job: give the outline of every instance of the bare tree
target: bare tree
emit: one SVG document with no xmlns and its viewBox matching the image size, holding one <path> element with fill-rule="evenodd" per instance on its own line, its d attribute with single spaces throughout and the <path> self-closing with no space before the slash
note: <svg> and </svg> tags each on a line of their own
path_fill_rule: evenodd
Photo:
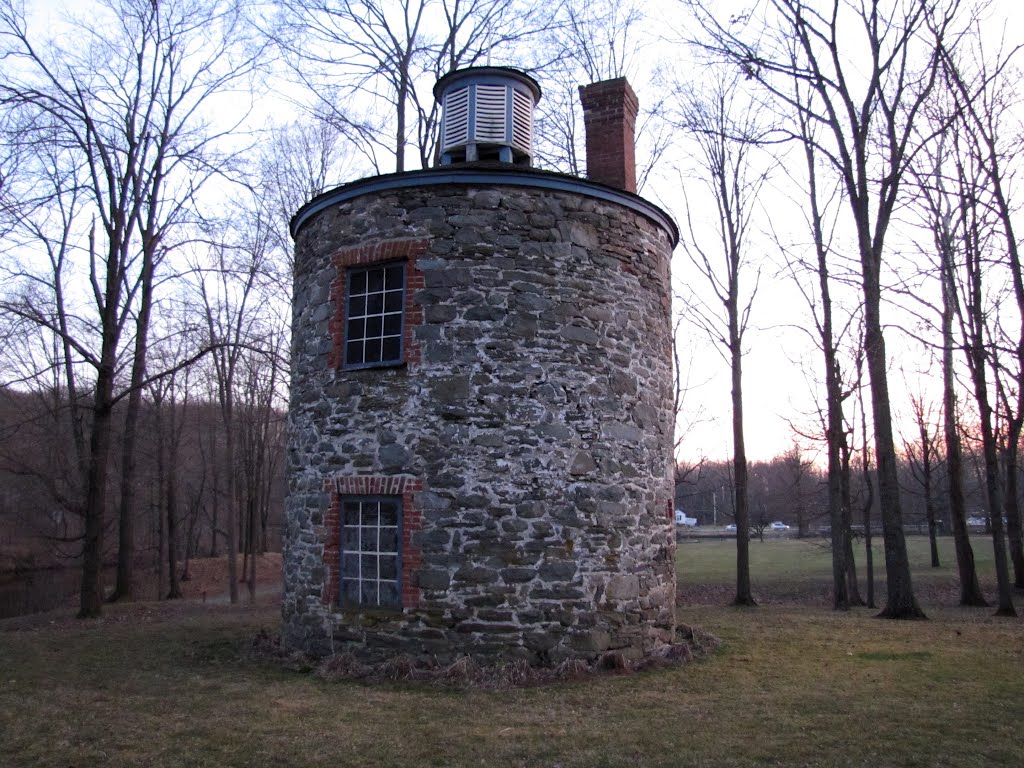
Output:
<svg viewBox="0 0 1024 768">
<path fill-rule="evenodd" d="M 998 451 L 998 426 L 996 422 L 991 376 L 997 375 L 996 362 L 998 351 L 993 341 L 990 319 L 997 317 L 1002 297 L 988 292 L 990 253 L 993 240 L 997 235 L 996 226 L 982 202 L 986 197 L 986 174 L 982 159 L 973 149 L 979 145 L 974 126 L 962 122 L 951 134 L 950 152 L 954 166 L 956 212 L 952 227 L 957 261 L 961 266 L 954 275 L 959 285 L 954 304 L 978 413 L 978 428 L 980 432 L 987 503 L 992 531 L 999 596 L 997 615 L 1015 615 L 1009 581 L 1001 512 L 1003 508 Z"/>
<path fill-rule="evenodd" d="M 853 486 L 852 464 L 857 463 L 861 478 L 862 493 L 860 498 L 861 526 L 864 536 L 866 591 L 866 606 L 872 608 L 876 607 L 875 592 L 872 512 L 876 503 L 873 463 L 873 454 L 869 437 L 867 410 L 864 405 L 864 387 L 860 385 L 857 389 L 857 400 L 860 419 L 859 430 L 860 434 L 859 455 L 854 458 L 854 450 L 852 446 L 847 450 L 844 458 L 846 487 L 844 491 L 847 505 L 852 509 L 854 500 Z M 863 357 L 857 360 L 858 375 L 859 380 L 863 367 Z M 848 559 L 849 577 L 848 581 L 852 581 L 852 557 Z M 852 541 L 848 551 L 852 556 Z"/>
<path fill-rule="evenodd" d="M 420 166 L 427 167 L 433 162 L 439 115 L 430 90 L 438 77 L 451 69 L 490 62 L 490 58 L 531 60 L 534 51 L 524 45 L 556 26 L 561 3 L 547 4 L 523 0 L 323 0 L 312 4 L 303 0 L 275 0 L 276 17 L 268 33 L 285 53 L 292 70 L 306 89 L 314 113 L 324 116 L 357 147 L 375 172 L 405 171 L 410 149 L 414 149 Z M 388 110 L 382 114 L 377 105 L 388 104 Z"/>
<path fill-rule="evenodd" d="M 238 556 L 242 521 L 240 513 L 244 493 L 238 482 L 239 434 L 237 429 L 239 386 L 247 352 L 269 356 L 279 350 L 267 347 L 263 311 L 270 301 L 271 287 L 278 284 L 273 275 L 272 224 L 253 209 L 239 206 L 228 215 L 220 230 L 210 238 L 212 243 L 210 256 L 215 266 L 210 270 L 196 268 L 197 287 L 205 322 L 219 413 L 224 431 L 225 500 L 227 505 L 227 519 L 225 523 L 228 564 L 229 595 L 232 605 L 238 601 Z M 256 585 L 250 581 L 250 597 Z"/>
<path fill-rule="evenodd" d="M 882 318 L 882 269 L 886 262 L 886 237 L 901 195 L 902 182 L 916 150 L 914 126 L 932 92 L 939 73 L 939 45 L 959 17 L 960 0 L 888 3 L 874 0 L 857 3 L 834 0 L 810 7 L 800 0 L 768 0 L 753 13 L 723 20 L 694 0 L 686 0 L 705 32 L 704 47 L 734 63 L 765 89 L 788 114 L 806 112 L 809 119 L 822 126 L 828 138 L 817 145 L 844 183 L 846 203 L 857 240 L 865 321 L 865 337 L 887 573 L 887 601 L 881 616 L 893 618 L 919 618 L 924 616 L 914 596 L 903 530 Z M 810 107 L 792 96 L 792 81 L 804 81 L 816 96 Z"/>
<path fill-rule="evenodd" d="M 151 405 L 153 427 L 152 448 L 156 454 L 156 471 L 157 513 L 161 518 L 159 529 L 162 535 L 159 549 L 162 557 L 166 555 L 167 577 L 165 592 L 161 578 L 160 599 L 177 599 L 183 597 L 180 585 L 179 566 L 182 556 L 181 545 L 183 541 L 181 528 L 182 446 L 189 425 L 187 415 L 192 403 L 193 387 L 192 382 L 197 366 L 181 365 L 196 354 L 196 341 L 201 338 L 194 327 L 185 324 L 177 333 L 168 335 L 157 345 L 154 356 L 169 374 L 149 381 L 146 387 Z M 182 306 L 180 323 L 188 321 Z M 162 577 L 163 569 L 162 562 L 159 567 Z"/>
<path fill-rule="evenodd" d="M 674 435 L 673 453 L 674 459 L 674 495 L 677 500 L 681 497 L 681 490 L 684 485 L 696 483 L 699 479 L 706 457 L 701 453 L 689 459 L 683 459 L 684 449 L 693 451 L 694 446 L 687 444 L 695 428 L 707 417 L 702 406 L 691 407 L 694 386 L 690 377 L 696 369 L 692 355 L 685 361 L 680 357 L 680 345 L 682 341 L 681 328 L 684 320 L 680 317 L 676 320 L 673 331 L 673 363 L 674 385 L 673 389 Z"/>
<path fill-rule="evenodd" d="M 167 243 L 168 229 L 181 222 L 196 193 L 217 166 L 210 153 L 219 135 L 204 122 L 203 107 L 213 96 L 252 71 L 258 52 L 235 56 L 243 19 L 239 2 L 198 0 L 170 5 L 141 0 L 105 0 L 88 20 L 69 19 L 73 44 L 37 46 L 23 10 L 12 0 L 0 2 L 0 44 L 10 65 L 0 88 L 0 102 L 27 117 L 24 141 L 35 146 L 55 144 L 82 175 L 81 195 L 94 224 L 77 226 L 75 247 L 86 263 L 93 319 L 84 333 L 74 334 L 24 292 L 6 308 L 46 327 L 66 341 L 77 357 L 94 369 L 84 510 L 85 528 L 80 616 L 98 616 L 103 595 L 100 574 L 112 444 L 113 406 L 120 397 L 128 397 L 130 419 L 137 415 L 145 373 L 149 317 L 153 302 L 154 272 Z M 122 532 L 126 569 L 122 586 L 130 594 L 131 530 Z M 132 374 L 128 386 L 119 392 L 118 371 L 124 357 L 131 358 Z M 122 348 L 126 328 L 134 320 L 134 349 Z M 132 496 L 131 481 L 122 484 L 122 493 Z M 130 530 L 132 512 L 121 515 Z M 51 197 L 68 194 L 65 189 L 53 189 Z M 129 476 L 135 450 L 128 450 Z M 129 424 L 128 435 L 134 436 L 134 423 Z"/>
<path fill-rule="evenodd" d="M 1006 424 L 1004 470 L 1006 483 L 1004 501 L 1017 586 L 1024 586 L 1024 543 L 1017 501 L 1017 453 L 1024 422 L 1024 272 L 1014 225 L 1015 207 L 1011 198 L 1014 158 L 1019 152 L 1023 132 L 1019 121 L 1014 120 L 1013 112 L 1019 98 L 1013 87 L 1021 72 L 1014 65 L 1024 45 L 1018 45 L 989 57 L 980 30 L 973 26 L 959 50 L 951 46 L 943 46 L 941 50 L 944 76 L 951 92 L 966 137 L 973 142 L 967 149 L 973 154 L 985 179 L 986 203 L 997 223 L 1005 248 L 1005 266 L 1009 271 L 1013 298 L 1017 311 L 1016 323 L 998 331 L 1005 340 L 1003 353 L 993 357 L 995 381 Z M 992 510 L 993 537 L 998 567 L 1001 556 L 1003 526 L 1000 511 Z"/>
<path fill-rule="evenodd" d="M 915 171 L 919 193 L 916 198 L 924 210 L 923 217 L 932 235 L 931 249 L 925 248 L 925 253 L 934 251 L 941 295 L 940 304 L 941 363 L 943 387 L 943 434 L 949 515 L 957 561 L 961 605 L 983 607 L 988 605 L 979 585 L 972 546 L 968 536 L 963 452 L 960 431 L 955 352 L 959 346 L 953 334 L 958 305 L 957 288 L 958 237 L 955 224 L 961 210 L 954 191 L 959 185 L 948 178 L 950 117 L 955 111 L 948 89 L 942 99 L 936 99 L 930 110 L 930 122 L 941 130 L 938 140 L 921 154 L 919 163 L 923 168 Z"/>
<path fill-rule="evenodd" d="M 924 499 L 926 525 L 928 529 L 931 567 L 936 568 L 941 567 L 937 541 L 937 528 L 940 522 L 937 518 L 935 502 L 936 478 L 936 468 L 940 460 L 938 448 L 938 430 L 934 406 L 925 404 L 923 396 L 911 394 L 910 401 L 914 423 L 917 433 L 914 439 L 904 439 L 905 455 L 911 474 L 920 488 L 920 494 Z"/>
<path fill-rule="evenodd" d="M 954 378 L 954 347 L 953 324 L 956 305 L 954 271 L 954 257 L 951 235 L 946 228 L 935 233 L 941 259 L 942 316 L 943 426 L 950 507 L 950 517 L 958 566 L 961 605 L 983 607 L 989 605 L 982 593 L 978 580 L 974 557 L 967 530 L 962 447 L 958 422 L 957 393 Z"/>
<path fill-rule="evenodd" d="M 807 107 L 795 113 L 796 130 L 793 135 L 803 152 L 805 176 L 796 182 L 806 189 L 808 204 L 805 209 L 812 240 L 813 261 L 807 263 L 800 253 L 780 242 L 780 247 L 788 257 L 788 266 L 812 311 L 815 341 L 823 356 L 825 395 L 824 413 L 820 416 L 826 445 L 828 498 L 833 562 L 833 608 L 847 610 L 851 603 L 851 593 L 857 590 L 851 538 L 851 512 L 849 504 L 849 456 L 843 404 L 853 391 L 844 387 L 839 343 L 848 332 L 857 312 L 851 312 L 846 322 L 836 322 L 835 283 L 850 277 L 834 244 L 836 204 L 841 201 L 842 184 L 824 180 L 817 146 L 821 129 L 810 116 L 810 107 L 814 100 L 814 91 L 797 79 L 793 84 L 795 100 Z M 815 286 L 803 287 L 801 271 L 814 275 Z"/>
<path fill-rule="evenodd" d="M 287 276 L 285 287 L 290 294 L 293 250 L 288 222 L 301 206 L 330 187 L 339 184 L 352 173 L 352 157 L 343 138 L 329 121 L 315 115 L 307 119 L 272 127 L 266 140 L 260 143 L 257 161 L 254 204 L 270 228 L 271 245 L 281 257 L 281 272 Z"/>
<path fill-rule="evenodd" d="M 690 317 L 718 346 L 730 369 L 732 393 L 732 424 L 737 542 L 737 590 L 734 602 L 739 605 L 754 605 L 749 572 L 749 530 L 754 521 L 750 514 L 748 494 L 748 473 L 743 424 L 742 364 L 744 335 L 747 329 L 760 271 L 751 272 L 748 237 L 756 199 L 767 175 L 767 170 L 758 170 L 752 157 L 762 133 L 752 103 L 743 108 L 740 84 L 736 77 L 721 75 L 702 88 L 679 93 L 679 126 L 691 134 L 698 151 L 695 156 L 700 175 L 716 207 L 715 234 L 706 238 L 698 234 L 690 196 L 686 192 L 688 235 L 682 242 L 691 263 L 705 279 L 713 297 L 714 305 L 693 299 L 686 310 Z M 743 278 L 751 278 L 752 288 L 743 290 Z M 718 240 L 714 247 L 704 244 L 711 239 Z"/>
</svg>

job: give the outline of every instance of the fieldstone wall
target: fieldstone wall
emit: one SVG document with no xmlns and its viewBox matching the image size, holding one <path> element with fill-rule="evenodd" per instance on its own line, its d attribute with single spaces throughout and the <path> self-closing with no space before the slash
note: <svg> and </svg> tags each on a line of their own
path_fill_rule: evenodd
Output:
<svg viewBox="0 0 1024 768">
<path fill-rule="evenodd" d="M 431 184 L 368 193 L 326 209 L 306 221 L 297 234 L 290 423 L 283 638 L 287 646 L 324 654 L 354 647 L 377 656 L 400 652 L 446 659 L 468 653 L 484 661 L 525 657 L 533 663 L 555 663 L 569 657 L 593 658 L 613 649 L 632 659 L 661 650 L 673 639 L 675 582 L 672 489 L 673 412 L 669 283 L 670 234 L 652 220 L 620 204 L 583 193 L 501 186 L 499 173 L 492 185 Z M 342 610 L 337 601 L 338 557 L 337 499 L 340 488 L 392 479 L 414 522 L 403 548 L 403 610 Z M 338 276 L 354 253 L 366 263 L 377 254 L 409 252 L 422 287 L 409 290 L 412 357 L 401 367 L 346 371 L 338 366 L 339 322 L 345 306 Z"/>
</svg>

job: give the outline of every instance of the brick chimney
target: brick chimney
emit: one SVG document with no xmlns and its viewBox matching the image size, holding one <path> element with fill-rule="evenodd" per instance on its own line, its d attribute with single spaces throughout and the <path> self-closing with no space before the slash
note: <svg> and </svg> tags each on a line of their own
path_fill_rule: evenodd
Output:
<svg viewBox="0 0 1024 768">
<path fill-rule="evenodd" d="M 635 147 L 635 122 L 638 109 L 638 99 L 625 78 L 621 77 L 579 87 L 585 122 L 586 135 L 587 179 L 636 193 Z"/>
</svg>

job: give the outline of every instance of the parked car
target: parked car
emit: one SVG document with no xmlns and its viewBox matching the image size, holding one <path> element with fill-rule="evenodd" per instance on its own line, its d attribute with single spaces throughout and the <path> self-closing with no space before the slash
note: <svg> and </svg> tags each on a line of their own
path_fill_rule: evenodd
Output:
<svg viewBox="0 0 1024 768">
<path fill-rule="evenodd" d="M 774 531 L 787 530 L 791 527 L 790 526 L 780 521 L 774 521 L 769 525 L 769 529 Z"/>
<path fill-rule="evenodd" d="M 966 522 L 968 526 L 975 527 L 984 527 L 986 522 L 984 518 L 980 517 L 973 516 L 968 518 Z"/>
<path fill-rule="evenodd" d="M 727 531 L 734 532 L 737 530 L 737 526 L 734 524 L 729 524 L 725 526 L 725 530 Z"/>
</svg>

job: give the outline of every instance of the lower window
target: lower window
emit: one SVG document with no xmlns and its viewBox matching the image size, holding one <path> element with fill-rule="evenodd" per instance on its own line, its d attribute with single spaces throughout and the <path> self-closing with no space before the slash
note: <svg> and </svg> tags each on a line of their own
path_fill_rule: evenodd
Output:
<svg viewBox="0 0 1024 768">
<path fill-rule="evenodd" d="M 402 496 L 341 496 L 341 601 L 343 605 L 401 607 L 400 557 Z"/>
</svg>

